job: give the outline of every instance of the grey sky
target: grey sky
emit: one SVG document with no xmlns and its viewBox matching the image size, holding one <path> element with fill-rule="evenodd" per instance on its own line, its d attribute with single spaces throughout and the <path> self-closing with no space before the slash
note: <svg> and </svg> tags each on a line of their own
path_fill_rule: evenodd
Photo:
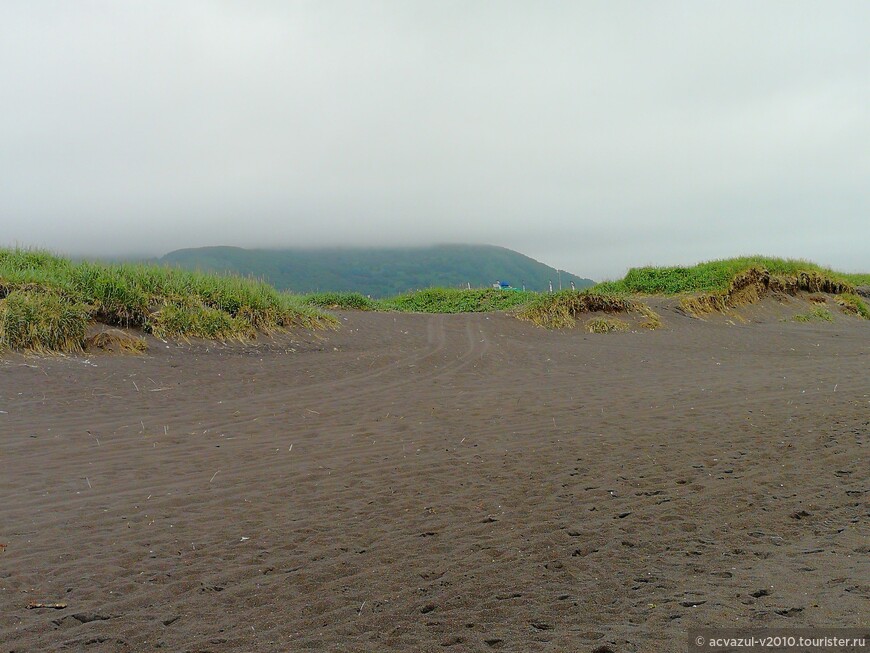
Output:
<svg viewBox="0 0 870 653">
<path fill-rule="evenodd" d="M 677 2 L 450 2 L 326 2 L 170 2 L 5 0 L 0 3 L 0 244 L 39 245 L 74 254 L 162 253 L 180 247 L 220 244 L 246 246 L 427 244 L 441 241 L 501 244 L 579 274 L 597 278 L 619 276 L 629 265 L 679 263 L 750 253 L 806 257 L 847 270 L 870 268 L 870 1 Z"/>
</svg>

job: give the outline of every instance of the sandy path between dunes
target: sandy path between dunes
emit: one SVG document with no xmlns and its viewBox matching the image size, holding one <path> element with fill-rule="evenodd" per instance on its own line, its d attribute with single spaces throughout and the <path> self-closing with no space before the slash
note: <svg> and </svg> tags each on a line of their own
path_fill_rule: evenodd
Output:
<svg viewBox="0 0 870 653">
<path fill-rule="evenodd" d="M 870 440 L 870 328 L 856 319 L 823 326 L 769 323 L 734 326 L 674 318 L 663 332 L 599 336 L 573 332 L 547 332 L 502 315 L 404 315 L 349 313 L 338 333 L 255 348 L 153 345 L 147 357 L 5 358 L 0 365 L 0 544 L 0 651 L 591 651 L 604 645 L 616 652 L 683 650 L 690 625 L 867 625 L 870 612 L 870 513 L 867 445 Z M 65 602 L 65 609 L 26 609 L 33 602 Z"/>
</svg>

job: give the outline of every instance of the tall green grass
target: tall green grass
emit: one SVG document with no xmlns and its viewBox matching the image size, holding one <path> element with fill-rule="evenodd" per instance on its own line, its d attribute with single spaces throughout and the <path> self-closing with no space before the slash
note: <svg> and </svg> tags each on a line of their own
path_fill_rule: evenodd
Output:
<svg viewBox="0 0 870 653">
<path fill-rule="evenodd" d="M 86 306 L 51 292 L 45 292 L 12 290 L 0 302 L 0 349 L 26 350 L 40 352 L 70 352 L 81 351 L 85 340 L 88 320 L 88 310 Z"/>
<path fill-rule="evenodd" d="M 58 351 L 74 351 L 81 348 L 88 323 L 97 322 L 115 326 L 138 328 L 163 338 L 248 339 L 260 332 L 274 332 L 297 328 L 311 329 L 334 326 L 336 320 L 261 281 L 239 277 L 197 273 L 179 269 L 140 264 L 75 263 L 44 251 L 0 248 L 0 348 Z"/>
<path fill-rule="evenodd" d="M 870 286 L 870 274 L 860 273 L 844 273 L 843 276 L 855 286 Z"/>
<path fill-rule="evenodd" d="M 313 294 L 302 298 L 305 304 L 322 308 L 333 309 L 386 311 L 432 313 L 453 313 L 506 311 L 528 303 L 538 297 L 538 293 L 528 291 L 504 290 L 491 288 L 475 289 L 430 288 L 414 291 L 386 299 L 371 299 L 359 293 L 342 292 L 333 292 Z"/>
<path fill-rule="evenodd" d="M 321 308 L 330 309 L 357 310 L 380 310 L 380 301 L 372 299 L 357 292 L 325 292 L 311 294 L 303 297 L 302 300 L 305 305 Z"/>
<path fill-rule="evenodd" d="M 767 270 L 771 276 L 794 276 L 804 272 L 815 273 L 833 280 L 850 284 L 855 284 L 862 278 L 870 275 L 850 275 L 839 273 L 811 262 L 797 259 L 786 259 L 758 256 L 752 256 L 704 262 L 690 267 L 643 267 L 630 269 L 622 280 L 600 283 L 594 289 L 599 292 L 672 295 L 682 293 L 727 291 L 734 277 L 754 267 Z"/>
<path fill-rule="evenodd" d="M 502 290 L 493 288 L 471 289 L 430 288 L 401 295 L 382 301 L 381 306 L 385 309 L 406 312 L 435 313 L 454 313 L 477 312 L 506 311 L 528 303 L 539 295 L 530 291 Z"/>
</svg>

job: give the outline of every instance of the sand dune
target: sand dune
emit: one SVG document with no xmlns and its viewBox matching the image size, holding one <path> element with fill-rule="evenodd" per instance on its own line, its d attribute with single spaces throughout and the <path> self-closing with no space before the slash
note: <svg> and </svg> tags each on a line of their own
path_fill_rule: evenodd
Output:
<svg viewBox="0 0 870 653">
<path fill-rule="evenodd" d="M 0 640 L 4 651 L 582 651 L 672 651 L 684 649 L 687 628 L 697 625 L 866 625 L 870 599 L 867 448 L 870 435 L 869 323 L 847 317 L 823 325 L 783 323 L 758 310 L 754 323 L 702 322 L 671 312 L 661 331 L 604 335 L 540 329 L 504 315 L 342 314 L 343 330 L 323 336 L 278 340 L 251 347 L 151 342 L 148 355 L 0 359 L 0 544 Z M 28 608 L 31 603 L 62 604 L 64 608 Z"/>
</svg>

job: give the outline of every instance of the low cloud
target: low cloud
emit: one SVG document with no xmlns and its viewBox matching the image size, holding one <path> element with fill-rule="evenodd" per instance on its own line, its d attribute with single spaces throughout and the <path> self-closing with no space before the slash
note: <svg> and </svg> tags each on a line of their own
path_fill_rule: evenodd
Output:
<svg viewBox="0 0 870 653">
<path fill-rule="evenodd" d="M 619 276 L 631 264 L 678 262 L 752 253 L 807 257 L 849 270 L 868 269 L 870 194 L 870 5 L 864 2 L 596 3 L 237 2 L 69 3 L 12 1 L 0 8 L 0 180 L 0 224 L 5 244 L 39 245 L 74 254 L 158 254 L 175 248 L 217 244 L 248 246 L 381 245 L 471 242 L 504 245 L 587 277 Z"/>
</svg>

